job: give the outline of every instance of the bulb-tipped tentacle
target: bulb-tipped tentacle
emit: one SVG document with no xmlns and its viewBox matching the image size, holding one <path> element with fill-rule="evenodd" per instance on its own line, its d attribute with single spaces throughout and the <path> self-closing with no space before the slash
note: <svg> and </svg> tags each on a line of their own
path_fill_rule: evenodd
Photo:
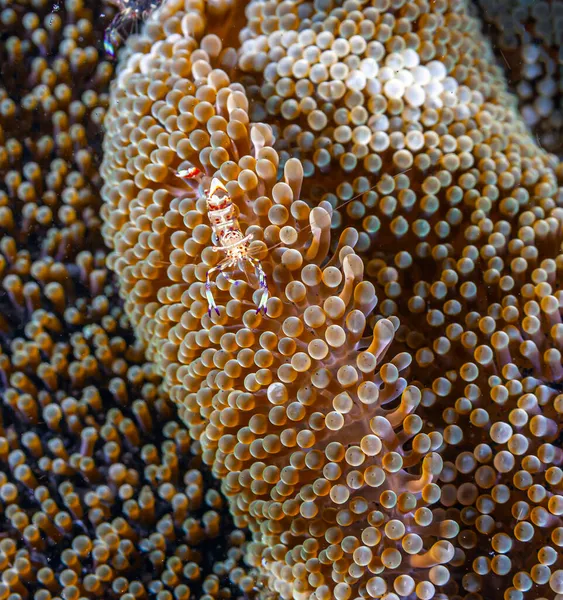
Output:
<svg viewBox="0 0 563 600">
<path fill-rule="evenodd" d="M 235 285 L 238 285 L 239 281 L 236 280 L 230 277 L 223 269 L 228 267 L 229 268 L 235 267 L 236 266 L 236 262 L 231 260 L 227 260 L 222 264 L 220 266 L 219 271 L 228 282 Z"/>
</svg>

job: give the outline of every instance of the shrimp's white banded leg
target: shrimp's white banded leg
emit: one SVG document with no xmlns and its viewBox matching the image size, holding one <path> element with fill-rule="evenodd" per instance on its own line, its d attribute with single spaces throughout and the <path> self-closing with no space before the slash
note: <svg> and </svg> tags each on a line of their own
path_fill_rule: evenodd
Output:
<svg viewBox="0 0 563 600">
<path fill-rule="evenodd" d="M 267 284 L 267 280 L 266 275 L 259 260 L 247 256 L 247 260 L 254 266 L 256 274 L 259 284 L 259 288 L 262 292 L 258 305 L 256 313 L 263 311 L 265 317 L 267 313 L 267 302 L 269 298 L 269 292 Z"/>
<path fill-rule="evenodd" d="M 208 314 L 210 317 L 213 308 L 216 312 L 218 316 L 220 313 L 215 301 L 211 289 L 211 282 L 210 278 L 212 273 L 216 271 L 221 271 L 220 267 L 214 267 L 207 272 L 205 288 L 205 292 L 206 298 L 208 302 Z"/>
</svg>

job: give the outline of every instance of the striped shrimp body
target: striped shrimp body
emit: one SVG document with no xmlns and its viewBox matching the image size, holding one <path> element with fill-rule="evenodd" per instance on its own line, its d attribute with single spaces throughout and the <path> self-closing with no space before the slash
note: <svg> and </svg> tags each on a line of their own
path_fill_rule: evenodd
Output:
<svg viewBox="0 0 563 600">
<path fill-rule="evenodd" d="M 259 260 L 250 256 L 249 247 L 252 237 L 243 233 L 237 218 L 236 208 L 231 199 L 226 188 L 219 179 L 214 178 L 207 193 L 207 211 L 213 234 L 214 251 L 225 253 L 225 258 L 216 266 L 207 272 L 205 291 L 209 306 L 209 315 L 213 309 L 219 314 L 211 289 L 211 277 L 213 273 L 220 273 L 231 283 L 236 285 L 239 283 L 227 275 L 226 270 L 236 268 L 245 273 L 245 263 L 250 264 L 254 269 L 258 282 L 259 288 L 262 292 L 256 312 L 262 312 L 266 315 L 266 306 L 269 296 L 266 275 Z M 194 179 L 200 176 L 201 172 L 195 168 L 178 172 L 178 176 L 184 179 Z"/>
</svg>

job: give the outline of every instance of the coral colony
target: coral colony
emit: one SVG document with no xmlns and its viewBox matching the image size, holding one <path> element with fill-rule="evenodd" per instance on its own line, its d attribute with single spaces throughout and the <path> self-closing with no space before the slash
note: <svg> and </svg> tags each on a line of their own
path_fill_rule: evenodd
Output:
<svg viewBox="0 0 563 600">
<path fill-rule="evenodd" d="M 560 600 L 563 596 L 563 170 L 560 160 L 562 2 L 435 0 L 177 0 L 119 2 L 112 23 L 99 0 L 5 0 L 0 11 L 0 600 Z"/>
</svg>

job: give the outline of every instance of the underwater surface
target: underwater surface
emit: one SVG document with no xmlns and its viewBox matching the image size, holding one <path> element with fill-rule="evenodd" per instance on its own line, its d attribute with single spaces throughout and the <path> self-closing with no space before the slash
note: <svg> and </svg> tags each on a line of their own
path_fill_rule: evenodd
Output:
<svg viewBox="0 0 563 600">
<path fill-rule="evenodd" d="M 563 0 L 0 0 L 0 600 L 497 600 L 563 600 L 563 72 Z"/>
</svg>

